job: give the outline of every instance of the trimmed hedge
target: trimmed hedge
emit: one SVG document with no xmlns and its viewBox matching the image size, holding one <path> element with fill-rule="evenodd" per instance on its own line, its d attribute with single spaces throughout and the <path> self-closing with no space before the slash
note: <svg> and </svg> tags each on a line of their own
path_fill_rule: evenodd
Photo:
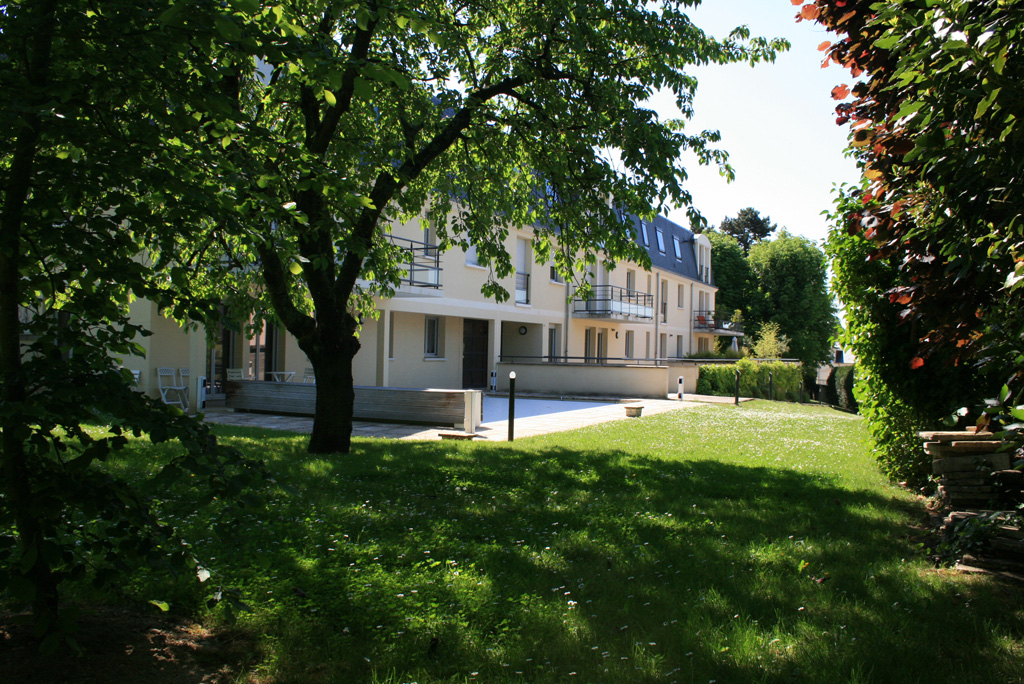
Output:
<svg viewBox="0 0 1024 684">
<path fill-rule="evenodd" d="M 741 359 L 735 364 L 713 364 L 700 366 L 696 393 L 721 396 L 735 396 L 735 374 L 738 369 L 740 373 L 740 396 L 744 397 L 765 398 L 769 397 L 769 372 L 772 376 L 773 395 L 776 400 L 796 401 L 799 393 L 802 374 L 800 365 L 778 361 L 759 362 L 748 359 Z"/>
<path fill-rule="evenodd" d="M 841 366 L 832 369 L 826 387 L 826 400 L 828 404 L 852 412 L 857 412 L 858 405 L 853 393 L 853 387 L 856 377 L 855 366 Z"/>
</svg>

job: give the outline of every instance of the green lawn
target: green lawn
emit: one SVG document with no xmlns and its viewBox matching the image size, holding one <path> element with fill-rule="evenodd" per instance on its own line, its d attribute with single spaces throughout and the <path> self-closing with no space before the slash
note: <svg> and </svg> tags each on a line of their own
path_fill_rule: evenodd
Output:
<svg viewBox="0 0 1024 684">
<path fill-rule="evenodd" d="M 874 468 L 861 419 L 819 407 L 754 401 L 740 406 L 708 406 L 504 444 L 361 440 L 348 457 L 312 458 L 303 453 L 303 439 L 286 433 L 228 428 L 217 430 L 224 440 L 267 460 L 281 486 L 240 526 L 221 525 L 215 510 L 189 516 L 166 510 L 194 541 L 195 552 L 214 572 L 207 585 L 237 586 L 254 611 L 240 616 L 239 627 L 255 635 L 254 680 L 261 682 L 702 682 L 958 682 L 1024 682 L 1024 607 L 1020 590 L 993 580 L 933 569 L 919 546 L 923 507 L 912 496 L 886 484 Z M 203 614 L 201 592 L 138 575 L 128 588 L 136 598 L 170 600 L 173 610 Z M 138 458 L 119 464 L 129 470 L 154 457 L 141 443 Z M 192 492 L 183 492 L 172 504 L 186 511 Z"/>
</svg>

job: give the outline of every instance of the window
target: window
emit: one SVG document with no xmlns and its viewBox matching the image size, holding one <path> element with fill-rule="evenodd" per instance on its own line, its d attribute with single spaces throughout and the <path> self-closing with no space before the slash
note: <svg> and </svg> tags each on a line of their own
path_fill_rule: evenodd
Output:
<svg viewBox="0 0 1024 684">
<path fill-rule="evenodd" d="M 552 325 L 548 330 L 548 341 L 549 361 L 556 361 L 559 357 L 559 350 L 560 326 L 556 325 Z"/>
<path fill-rule="evenodd" d="M 442 345 L 441 323 L 440 318 L 435 316 L 427 316 L 425 321 L 424 355 L 428 357 L 442 357 L 442 352 L 441 343 Z"/>
<path fill-rule="evenodd" d="M 667 322 L 668 318 L 668 282 L 664 280 L 661 281 L 660 304 L 662 318 L 662 322 Z M 664 356 L 664 349 L 662 349 L 662 356 Z"/>
<path fill-rule="evenodd" d="M 676 337 L 676 357 L 681 359 L 684 355 L 684 338 L 681 334 Z"/>
<path fill-rule="evenodd" d="M 564 284 L 564 279 L 553 262 L 550 262 L 550 278 L 551 282 L 555 283 Z"/>
<path fill-rule="evenodd" d="M 674 255 L 677 260 L 682 260 L 682 255 L 681 244 L 679 238 L 674 236 L 672 240 L 673 240 Z"/>
<path fill-rule="evenodd" d="M 666 251 L 663 231 L 660 229 L 656 229 L 656 236 L 658 249 L 663 255 Z"/>
<path fill-rule="evenodd" d="M 649 247 L 649 240 L 647 232 L 647 226 L 645 221 L 641 220 L 640 223 L 639 233 L 642 243 L 645 247 Z"/>
<path fill-rule="evenodd" d="M 678 308 L 684 308 L 685 293 L 683 284 L 677 284 L 677 304 Z"/>
<path fill-rule="evenodd" d="M 626 289 L 630 291 L 636 291 L 636 270 L 627 270 L 626 275 Z"/>
<path fill-rule="evenodd" d="M 470 245 L 465 253 L 465 261 L 466 265 L 475 266 L 479 266 L 478 256 L 477 249 L 476 245 Z"/>
<path fill-rule="evenodd" d="M 388 358 L 393 360 L 395 346 L 394 342 L 395 320 L 395 312 L 389 312 L 388 331 Z"/>
<path fill-rule="evenodd" d="M 634 358 L 635 350 L 635 335 L 634 331 L 630 330 L 625 332 L 625 357 L 629 359 Z"/>
</svg>

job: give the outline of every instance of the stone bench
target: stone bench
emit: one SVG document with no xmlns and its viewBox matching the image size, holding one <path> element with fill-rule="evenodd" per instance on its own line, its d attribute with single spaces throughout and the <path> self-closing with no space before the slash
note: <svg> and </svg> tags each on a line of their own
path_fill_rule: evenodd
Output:
<svg viewBox="0 0 1024 684">
<path fill-rule="evenodd" d="M 391 388 L 356 386 L 353 416 L 355 420 L 451 426 L 469 433 L 475 432 L 482 419 L 482 392 L 478 390 L 462 390 Z M 316 385 L 296 382 L 244 381 L 227 381 L 225 388 L 225 408 L 268 413 L 311 416 L 315 414 Z"/>
</svg>

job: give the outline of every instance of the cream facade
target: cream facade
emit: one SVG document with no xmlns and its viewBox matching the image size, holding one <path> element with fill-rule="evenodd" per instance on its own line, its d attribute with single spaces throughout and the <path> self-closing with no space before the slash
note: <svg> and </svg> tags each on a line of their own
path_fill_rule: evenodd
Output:
<svg viewBox="0 0 1024 684">
<path fill-rule="evenodd" d="M 599 266 L 588 276 L 592 293 L 588 300 L 579 296 L 574 285 L 563 280 L 548 263 L 538 263 L 533 254 L 530 228 L 509 231 L 505 246 L 517 269 L 514 275 L 499 281 L 511 295 L 505 303 L 486 298 L 480 293 L 491 272 L 477 260 L 475 250 L 439 253 L 430 230 L 424 231 L 419 221 L 392 226 L 392 239 L 410 253 L 409 274 L 392 299 L 380 300 L 376 319 L 366 318 L 360 332 L 361 348 L 353 363 L 356 385 L 422 388 L 507 388 L 509 371 L 517 371 L 519 391 L 661 397 L 675 389 L 678 376 L 696 373 L 681 370 L 682 358 L 713 349 L 715 336 L 739 336 L 742 332 L 715 314 L 715 286 L 712 278 L 710 241 L 659 216 L 653 221 L 634 220 L 638 239 L 651 256 L 651 271 L 623 262 L 613 270 Z M 161 318 L 149 302 L 137 302 L 132 314 L 152 331 L 146 359 L 127 359 L 124 365 L 141 370 L 140 385 L 156 397 L 157 366 L 191 367 L 191 396 L 216 395 L 226 378 L 226 369 L 236 368 L 252 379 L 301 382 L 309 363 L 293 338 L 281 329 L 267 329 L 256 335 L 219 330 L 208 336 L 201 331 L 189 332 Z"/>
</svg>

